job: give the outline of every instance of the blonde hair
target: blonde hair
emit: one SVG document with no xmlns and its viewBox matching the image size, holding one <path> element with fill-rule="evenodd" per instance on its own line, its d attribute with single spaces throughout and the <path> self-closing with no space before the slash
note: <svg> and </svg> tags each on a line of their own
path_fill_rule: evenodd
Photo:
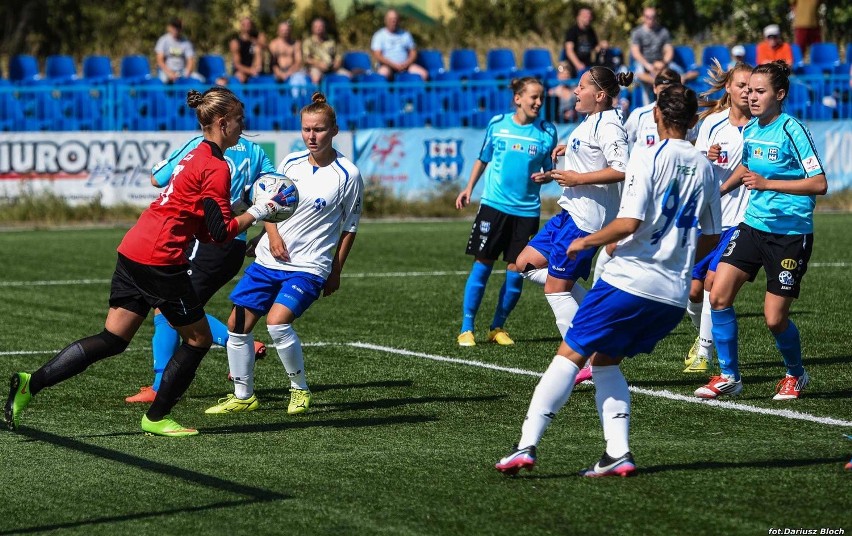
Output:
<svg viewBox="0 0 852 536">
<path fill-rule="evenodd" d="M 708 76 L 704 79 L 710 86 L 710 88 L 700 93 L 701 101 L 700 99 L 699 106 L 708 108 L 699 114 L 699 121 L 712 114 L 729 108 L 732 106 L 730 94 L 726 91 L 722 97 L 718 99 L 708 99 L 712 94 L 725 89 L 732 79 L 734 73 L 741 71 L 746 71 L 750 73 L 753 71 L 753 67 L 743 62 L 738 62 L 730 69 L 725 72 L 717 58 L 713 58 L 713 64 L 708 71 Z"/>
<path fill-rule="evenodd" d="M 196 111 L 196 117 L 203 130 L 213 126 L 214 121 L 218 118 L 226 117 L 231 114 L 236 110 L 242 110 L 243 104 L 236 96 L 233 92 L 226 88 L 219 86 L 215 86 L 201 93 L 196 90 L 190 90 L 187 94 L 186 102 L 188 106 Z"/>
<path fill-rule="evenodd" d="M 301 109 L 300 116 L 307 113 L 314 114 L 323 114 L 330 120 L 333 126 L 337 124 L 335 111 L 327 102 L 327 100 L 324 94 L 320 92 L 314 92 L 311 98 L 312 102 Z"/>
</svg>

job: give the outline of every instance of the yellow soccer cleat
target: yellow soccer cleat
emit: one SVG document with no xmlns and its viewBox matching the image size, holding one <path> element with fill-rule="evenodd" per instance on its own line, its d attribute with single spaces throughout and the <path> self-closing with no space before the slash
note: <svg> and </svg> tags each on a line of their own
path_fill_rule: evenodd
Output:
<svg viewBox="0 0 852 536">
<path fill-rule="evenodd" d="M 696 335 L 696 338 L 685 359 L 684 360 L 684 365 L 687 367 L 691 365 L 694 360 L 698 357 L 698 353 L 700 346 L 700 337 Z"/>
<path fill-rule="evenodd" d="M 702 356 L 697 356 L 683 371 L 683 373 L 706 373 L 711 371 L 712 367 L 709 359 Z"/>
<path fill-rule="evenodd" d="M 254 394 L 246 400 L 238 399 L 234 394 L 230 394 L 219 400 L 218 404 L 205 410 L 205 414 L 227 414 L 239 412 L 252 411 L 259 407 L 259 402 L 257 398 Z"/>
<path fill-rule="evenodd" d="M 498 327 L 493 329 L 489 332 L 488 339 L 491 342 L 495 342 L 502 346 L 510 346 L 515 344 L 506 331 L 502 327 Z"/>
<path fill-rule="evenodd" d="M 468 347 L 476 345 L 474 335 L 472 331 L 466 331 L 458 335 L 457 341 L 459 346 Z"/>
<path fill-rule="evenodd" d="M 310 406 L 312 398 L 312 394 L 309 390 L 291 389 L 291 396 L 288 408 L 288 414 L 292 415 L 297 414 L 304 413 Z"/>
</svg>

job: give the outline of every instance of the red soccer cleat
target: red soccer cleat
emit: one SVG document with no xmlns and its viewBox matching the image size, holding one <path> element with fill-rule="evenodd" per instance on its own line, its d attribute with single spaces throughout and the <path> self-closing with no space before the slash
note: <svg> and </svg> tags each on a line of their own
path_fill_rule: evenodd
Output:
<svg viewBox="0 0 852 536">
<path fill-rule="evenodd" d="M 125 402 L 130 403 L 152 403 L 156 397 L 157 391 L 154 391 L 151 386 L 143 386 L 137 394 L 131 396 L 125 397 Z"/>
</svg>

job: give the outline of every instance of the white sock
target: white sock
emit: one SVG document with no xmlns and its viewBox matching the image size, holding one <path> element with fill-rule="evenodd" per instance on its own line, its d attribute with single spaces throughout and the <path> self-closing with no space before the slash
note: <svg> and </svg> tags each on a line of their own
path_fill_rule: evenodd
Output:
<svg viewBox="0 0 852 536">
<path fill-rule="evenodd" d="M 712 354 L 713 342 L 711 309 L 709 297 L 710 293 L 705 290 L 704 295 L 703 308 L 700 319 L 699 336 L 700 347 L 698 353 L 700 357 L 709 358 Z"/>
<path fill-rule="evenodd" d="M 300 339 L 290 323 L 280 325 L 268 325 L 268 331 L 281 361 L 285 368 L 290 380 L 291 388 L 303 390 L 308 390 L 305 374 L 303 354 Z"/>
<path fill-rule="evenodd" d="M 579 307 L 571 292 L 561 292 L 555 293 L 544 294 L 553 311 L 560 336 L 564 339 L 566 333 Z"/>
<path fill-rule="evenodd" d="M 586 288 L 577 282 L 575 282 L 571 290 L 571 294 L 578 305 L 581 304 L 583 300 L 588 292 Z"/>
<path fill-rule="evenodd" d="M 598 411 L 603 429 L 607 454 L 615 459 L 630 451 L 628 441 L 630 413 L 630 395 L 627 383 L 621 371 L 619 366 L 595 366 L 592 373 L 596 391 L 595 397 Z"/>
<path fill-rule="evenodd" d="M 686 311 L 692 323 L 696 330 L 700 330 L 702 312 L 704 308 L 704 304 L 703 300 L 696 303 L 688 299 Z M 709 306 L 708 308 L 708 315 L 709 313 Z"/>
<path fill-rule="evenodd" d="M 228 331 L 228 340 L 226 344 L 229 366 L 233 380 L 235 396 L 242 400 L 250 398 L 253 393 L 253 375 L 255 362 L 254 341 L 252 333 L 244 334 L 235 333 Z"/>
<path fill-rule="evenodd" d="M 604 270 L 604 267 L 608 261 L 612 258 L 606 251 L 605 246 L 599 250 L 594 272 L 593 283 L 597 281 L 600 277 Z"/>
<path fill-rule="evenodd" d="M 573 362 L 562 356 L 556 355 L 540 380 L 533 394 L 525 420 L 522 426 L 522 433 L 518 445 L 520 449 L 533 445 L 537 445 L 545 431 L 558 411 L 562 408 L 569 398 L 574 386 L 574 381 L 579 369 Z"/>
<path fill-rule="evenodd" d="M 539 268 L 520 273 L 526 279 L 541 286 L 544 286 L 548 273 L 548 268 Z"/>
</svg>

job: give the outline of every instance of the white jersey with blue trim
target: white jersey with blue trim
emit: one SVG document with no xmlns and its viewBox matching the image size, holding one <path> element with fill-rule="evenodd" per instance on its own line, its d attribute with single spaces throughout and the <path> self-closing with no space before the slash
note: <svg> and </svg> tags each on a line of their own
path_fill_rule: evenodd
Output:
<svg viewBox="0 0 852 536">
<path fill-rule="evenodd" d="M 246 188 L 254 183 L 261 174 L 275 172 L 275 167 L 263 149 L 258 145 L 246 139 L 241 136 L 235 146 L 229 148 L 224 151 L 224 158 L 228 165 L 231 175 L 231 204 L 240 200 Z M 204 136 L 196 136 L 188 141 L 180 148 L 175 151 L 166 159 L 155 165 L 151 172 L 154 179 L 158 186 L 163 187 L 170 181 L 176 167 L 186 154 L 195 149 L 204 140 Z M 247 233 L 243 232 L 235 238 L 245 241 Z"/>
<path fill-rule="evenodd" d="M 720 186 L 732 175 L 734 171 L 742 162 L 743 146 L 743 127 L 734 126 L 730 121 L 730 108 L 708 115 L 700 126 L 695 147 L 705 155 L 711 146 L 717 144 L 721 146 L 720 158 L 711 163 L 714 174 Z M 722 217 L 722 225 L 724 230 L 734 227 L 743 221 L 749 198 L 749 193 L 742 185 L 721 197 Z"/>
<path fill-rule="evenodd" d="M 572 170 L 581 173 L 595 172 L 611 167 L 618 171 L 625 171 L 628 155 L 627 136 L 619 114 L 615 109 L 588 115 L 572 132 L 569 138 L 564 157 L 560 161 L 560 169 Z M 558 204 L 569 213 L 579 229 L 589 233 L 595 232 L 613 219 L 618 208 L 619 198 L 619 182 L 605 185 L 583 185 L 563 188 Z"/>
<path fill-rule="evenodd" d="M 696 226 L 699 222 L 705 235 L 719 234 L 721 230 L 721 213 L 719 188 L 708 160 L 686 140 L 665 139 L 655 150 L 639 150 L 632 153 L 628 164 L 623 195 L 617 217 L 639 219 L 641 223 L 635 232 L 618 243 L 611 261 L 606 264 L 601 278 L 608 283 L 628 293 L 662 303 L 685 307 L 688 297 L 696 245 Z"/>
<path fill-rule="evenodd" d="M 277 171 L 292 179 L 299 193 L 299 204 L 294 214 L 287 220 L 276 225 L 291 257 L 287 263 L 276 259 L 270 251 L 268 236 L 264 234 L 256 248 L 256 262 L 266 268 L 288 271 L 301 271 L 327 278 L 331 272 L 333 260 L 340 237 L 343 232 L 357 233 L 362 207 L 363 183 L 360 171 L 351 161 L 337 151 L 337 159 L 328 166 L 320 167 L 313 166 L 309 160 L 309 150 L 288 154 L 280 164 Z"/>
<path fill-rule="evenodd" d="M 642 147 L 646 148 L 655 146 L 660 142 L 660 138 L 654 116 L 653 111 L 656 106 L 656 101 L 636 109 L 629 115 L 625 125 L 625 129 L 627 133 L 629 146 L 631 150 L 635 147 Z M 687 131 L 686 140 L 694 142 L 697 138 L 698 134 L 698 128 L 692 128 Z"/>
</svg>

